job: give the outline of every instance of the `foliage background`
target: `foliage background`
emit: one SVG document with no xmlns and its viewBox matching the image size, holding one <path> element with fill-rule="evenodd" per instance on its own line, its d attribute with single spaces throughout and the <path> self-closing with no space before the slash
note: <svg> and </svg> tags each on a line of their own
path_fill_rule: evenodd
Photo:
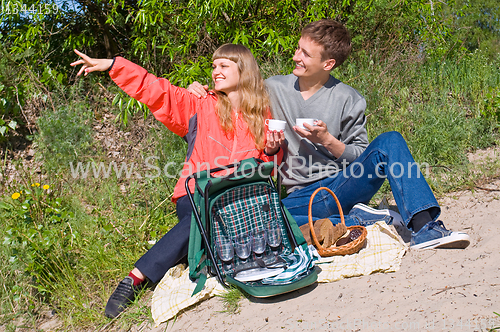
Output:
<svg viewBox="0 0 500 332">
<path fill-rule="evenodd" d="M 14 331 L 21 323 L 36 326 L 46 310 L 57 313 L 65 329 L 104 327 L 109 323 L 102 314 L 107 297 L 138 257 L 176 223 L 174 206 L 168 202 L 176 180 L 163 176 L 152 179 L 107 177 L 72 178 L 69 162 L 125 162 L 143 165 L 149 156 L 157 156 L 156 165 L 183 161 L 186 147 L 182 140 L 159 126 L 144 107 L 121 92 L 104 73 L 77 78 L 75 69 L 68 65 L 77 58 L 72 50 L 76 48 L 94 57 L 124 56 L 176 84 L 185 87 L 194 80 L 209 84 L 211 53 L 225 42 L 241 43 L 250 47 L 260 63 L 264 76 L 290 73 L 292 65 L 291 59 L 302 27 L 311 21 L 327 17 L 342 21 L 352 33 L 353 53 L 348 61 L 332 73 L 367 97 L 368 130 L 370 139 L 385 131 L 396 130 L 402 133 L 417 161 L 430 163 L 432 172 L 428 181 L 437 193 L 473 185 L 480 175 L 471 171 L 465 154 L 497 143 L 500 112 L 500 10 L 496 0 L 417 1 L 395 0 L 276 0 L 206 0 L 80 0 L 51 2 L 47 0 L 3 0 L 0 16 L 0 144 L 1 148 L 0 189 L 0 220 L 3 247 L 0 251 L 0 299 L 0 323 Z M 126 311 L 127 318 L 112 324 L 132 324 L 150 316 L 144 301 Z M 494 176 L 498 168 L 493 167 L 481 176 Z M 32 161 L 22 151 L 36 149 Z M 50 189 L 40 189 L 35 183 L 50 185 Z"/>
</svg>

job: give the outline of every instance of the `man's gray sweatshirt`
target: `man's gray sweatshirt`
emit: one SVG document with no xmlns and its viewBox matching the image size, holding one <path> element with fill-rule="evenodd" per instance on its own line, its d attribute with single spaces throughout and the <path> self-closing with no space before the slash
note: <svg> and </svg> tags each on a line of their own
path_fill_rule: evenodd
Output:
<svg viewBox="0 0 500 332">
<path fill-rule="evenodd" d="M 285 136 L 288 144 L 284 147 L 285 157 L 285 164 L 281 171 L 284 176 L 283 183 L 289 193 L 322 179 L 336 174 L 357 158 L 368 145 L 367 133 L 365 128 L 366 118 L 364 114 L 366 107 L 366 101 L 356 90 L 331 76 L 325 85 L 312 96 L 305 101 L 301 95 L 297 77 L 292 74 L 284 76 L 273 76 L 266 80 L 270 95 L 272 111 L 274 118 L 287 121 Z M 324 147 L 299 136 L 293 129 L 296 118 L 313 118 L 326 122 L 329 133 L 345 144 L 345 151 L 338 159 Z"/>
</svg>

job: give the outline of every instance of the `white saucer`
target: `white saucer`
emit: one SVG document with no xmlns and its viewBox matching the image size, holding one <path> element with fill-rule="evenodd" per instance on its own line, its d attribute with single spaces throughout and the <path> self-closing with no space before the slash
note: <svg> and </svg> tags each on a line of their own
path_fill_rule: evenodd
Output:
<svg viewBox="0 0 500 332">
<path fill-rule="evenodd" d="M 242 282 L 254 281 L 259 280 L 266 278 L 275 276 L 284 271 L 284 268 L 269 269 L 265 268 L 254 268 L 256 269 L 252 269 L 238 272 L 234 277 L 234 279 L 239 281 Z"/>
</svg>

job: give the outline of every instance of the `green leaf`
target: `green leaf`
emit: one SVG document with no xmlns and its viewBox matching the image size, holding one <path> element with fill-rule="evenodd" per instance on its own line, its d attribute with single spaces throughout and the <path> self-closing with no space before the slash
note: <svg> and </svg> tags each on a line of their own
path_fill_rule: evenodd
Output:
<svg viewBox="0 0 500 332">
<path fill-rule="evenodd" d="M 15 130 L 17 127 L 17 122 L 12 120 L 12 121 L 9 122 L 8 126 L 13 130 Z"/>
<path fill-rule="evenodd" d="M 9 237 L 4 237 L 4 240 L 2 244 L 5 246 L 9 246 L 12 242 L 12 239 Z"/>
<path fill-rule="evenodd" d="M 0 208 L 7 210 L 10 210 L 12 207 L 13 206 L 9 204 L 4 202 L 0 201 Z"/>
<path fill-rule="evenodd" d="M 120 93 L 117 93 L 114 98 L 112 102 L 112 105 L 116 105 L 121 98 L 121 97 Z"/>
<path fill-rule="evenodd" d="M 109 224 L 105 224 L 107 225 L 103 225 L 102 229 L 103 227 L 103 231 L 104 230 L 107 232 L 109 232 L 113 230 L 113 227 Z"/>
</svg>

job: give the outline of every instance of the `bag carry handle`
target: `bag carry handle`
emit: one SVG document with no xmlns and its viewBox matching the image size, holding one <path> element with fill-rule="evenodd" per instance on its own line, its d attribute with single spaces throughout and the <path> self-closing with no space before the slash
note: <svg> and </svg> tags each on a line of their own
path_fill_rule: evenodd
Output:
<svg viewBox="0 0 500 332">
<path fill-rule="evenodd" d="M 207 232 L 206 232 L 199 214 L 197 211 L 196 205 L 194 201 L 194 195 L 190 192 L 188 183 L 195 177 L 195 172 L 186 179 L 185 186 L 188 198 L 193 209 L 192 215 L 194 215 L 197 224 L 208 256 L 211 262 L 215 262 L 215 254 L 210 246 L 210 241 L 209 243 Z M 206 279 L 206 275 L 201 274 L 198 284 L 194 291 L 192 295 L 198 293 L 202 288 L 205 283 Z M 225 282 L 218 268 L 215 268 L 217 278 L 221 284 L 225 287 L 229 287 Z M 200 265 L 198 260 L 197 262 L 198 265 L 196 269 L 201 270 L 204 266 L 205 262 Z M 201 260 L 201 257 L 197 258 Z M 190 274 L 194 271 L 190 271 Z M 200 253 L 199 251 L 197 255 Z"/>
<path fill-rule="evenodd" d="M 346 229 L 350 231 L 357 229 L 361 231 L 361 235 L 354 240 L 346 244 L 337 247 L 333 246 L 326 248 L 321 245 L 318 240 L 314 228 L 312 217 L 312 208 L 313 200 L 315 196 L 319 191 L 324 190 L 330 193 L 335 200 L 338 208 L 341 220 L 341 222 L 345 227 L 345 221 L 343 211 L 340 203 L 337 197 L 333 192 L 333 191 L 326 187 L 320 187 L 313 192 L 309 201 L 308 212 L 308 217 L 311 235 L 314 244 L 317 249 L 320 256 L 325 257 L 333 256 L 338 255 L 347 255 L 355 253 L 359 251 L 364 245 L 366 241 L 367 233 L 367 229 L 363 226 L 351 226 Z"/>
</svg>

